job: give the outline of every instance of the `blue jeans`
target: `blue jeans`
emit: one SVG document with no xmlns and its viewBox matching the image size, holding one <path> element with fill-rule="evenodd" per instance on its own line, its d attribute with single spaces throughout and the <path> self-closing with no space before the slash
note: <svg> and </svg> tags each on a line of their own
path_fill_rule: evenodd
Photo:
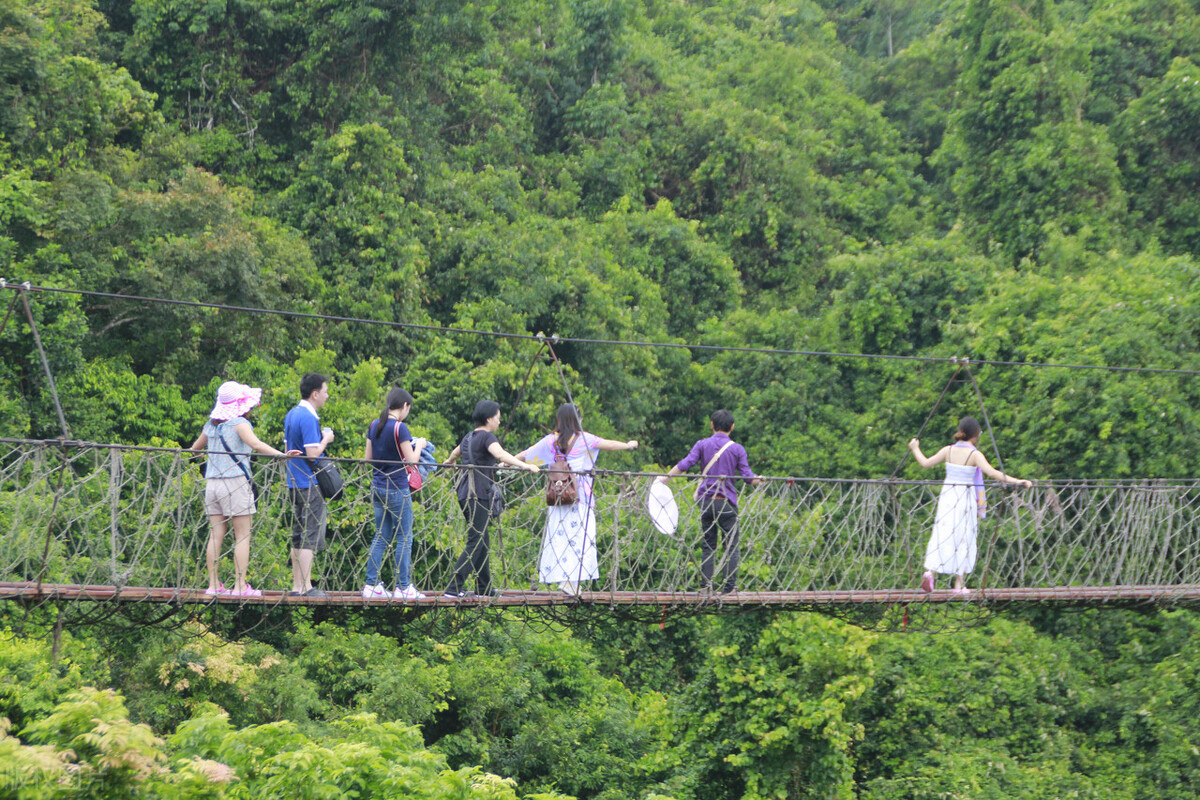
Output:
<svg viewBox="0 0 1200 800">
<path fill-rule="evenodd" d="M 379 583 L 379 574 L 386 549 L 395 539 L 395 585 L 402 590 L 411 584 L 411 560 L 413 513 L 410 490 L 406 487 L 381 489 L 373 485 L 372 496 L 377 531 L 372 544 L 367 566 L 366 585 L 373 586 Z"/>
</svg>

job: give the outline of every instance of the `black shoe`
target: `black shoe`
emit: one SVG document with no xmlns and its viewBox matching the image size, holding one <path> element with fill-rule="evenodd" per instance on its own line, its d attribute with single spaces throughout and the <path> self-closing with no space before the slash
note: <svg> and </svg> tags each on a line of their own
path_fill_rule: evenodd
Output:
<svg viewBox="0 0 1200 800">
<path fill-rule="evenodd" d="M 477 596 L 474 592 L 468 591 L 463 591 L 459 592 L 447 592 L 443 595 L 443 599 L 459 600 L 460 599 L 473 599 Z"/>
<path fill-rule="evenodd" d="M 327 594 L 320 588 L 315 587 L 305 592 L 303 596 L 311 598 L 326 598 Z"/>
</svg>

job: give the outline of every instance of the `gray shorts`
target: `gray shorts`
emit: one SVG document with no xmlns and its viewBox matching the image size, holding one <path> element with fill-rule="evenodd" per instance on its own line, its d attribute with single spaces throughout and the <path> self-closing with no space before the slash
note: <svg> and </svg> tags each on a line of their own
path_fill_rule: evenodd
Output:
<svg viewBox="0 0 1200 800">
<path fill-rule="evenodd" d="M 227 478 L 212 478 L 206 480 L 204 505 L 206 514 L 210 516 L 228 517 L 247 516 L 256 512 L 256 506 L 249 480 L 243 476 Z"/>
<path fill-rule="evenodd" d="M 294 515 L 292 533 L 292 549 L 304 549 L 319 552 L 326 548 L 327 506 L 318 486 L 314 486 L 306 488 L 293 488 L 289 490 L 292 501 Z"/>
</svg>

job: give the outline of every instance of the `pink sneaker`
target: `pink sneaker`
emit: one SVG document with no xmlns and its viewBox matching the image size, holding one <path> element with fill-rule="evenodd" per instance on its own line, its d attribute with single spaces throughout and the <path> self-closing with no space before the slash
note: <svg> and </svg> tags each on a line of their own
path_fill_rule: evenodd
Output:
<svg viewBox="0 0 1200 800">
<path fill-rule="evenodd" d="M 936 575 L 931 571 L 925 571 L 920 586 L 921 590 L 927 593 L 931 592 L 935 589 L 936 581 Z"/>
<path fill-rule="evenodd" d="M 228 595 L 229 593 L 224 584 L 219 582 L 216 590 L 209 588 L 205 590 L 204 594 L 209 597 L 222 596 Z"/>
<path fill-rule="evenodd" d="M 257 598 L 262 597 L 262 591 L 255 589 L 247 582 L 244 590 L 240 592 L 236 591 L 236 590 L 228 592 L 228 596 L 247 598 Z"/>
</svg>

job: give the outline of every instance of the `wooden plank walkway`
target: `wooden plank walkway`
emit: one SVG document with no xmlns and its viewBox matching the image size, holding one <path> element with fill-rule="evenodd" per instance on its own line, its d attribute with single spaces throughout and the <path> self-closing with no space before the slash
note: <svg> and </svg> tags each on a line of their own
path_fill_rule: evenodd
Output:
<svg viewBox="0 0 1200 800">
<path fill-rule="evenodd" d="M 261 598 L 206 596 L 203 590 L 102 585 L 40 584 L 33 582 L 0 582 L 0 600 L 23 602 L 71 602 L 192 605 L 353 607 L 391 610 L 467 607 L 552 607 L 589 606 L 718 607 L 747 606 L 790 608 L 946 603 L 1048 605 L 1068 606 L 1159 605 L 1200 605 L 1200 584 L 975 589 L 965 595 L 941 589 L 928 594 L 914 588 L 864 591 L 751 591 L 717 594 L 694 592 L 623 592 L 591 591 L 572 597 L 556 591 L 503 590 L 495 597 L 449 599 L 434 591 L 424 600 L 410 601 L 387 598 L 364 599 L 359 592 L 330 591 L 325 598 L 293 596 L 284 591 L 264 591 Z"/>
</svg>

